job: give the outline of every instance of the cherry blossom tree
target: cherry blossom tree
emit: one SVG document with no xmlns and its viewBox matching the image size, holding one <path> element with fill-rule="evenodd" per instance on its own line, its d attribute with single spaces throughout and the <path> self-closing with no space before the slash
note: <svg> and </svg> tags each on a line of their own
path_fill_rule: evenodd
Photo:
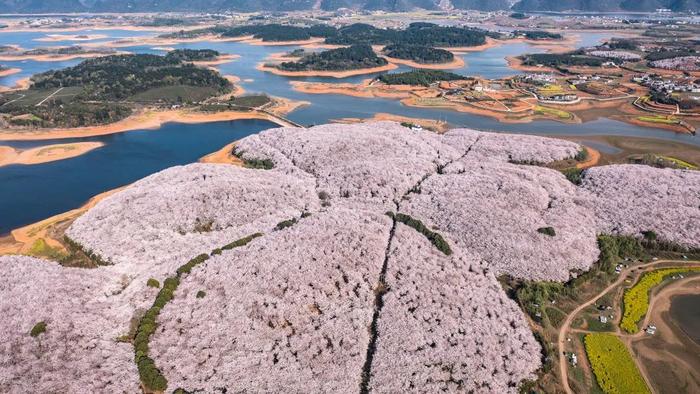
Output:
<svg viewBox="0 0 700 394">
<path fill-rule="evenodd" d="M 66 236 L 111 264 L 93 269 L 65 268 L 51 262 L 20 256 L 0 257 L 6 278 L 0 285 L 0 330 L 4 335 L 0 350 L 0 392 L 139 392 L 139 377 L 129 336 L 161 291 L 157 287 L 198 254 L 212 254 L 178 275 L 174 293 L 152 318 L 157 328 L 148 334 L 150 367 L 168 380 L 168 392 L 177 388 L 212 392 L 224 387 L 238 392 L 253 387 L 262 391 L 352 392 L 364 386 L 376 392 L 435 391 L 517 392 L 519 382 L 532 377 L 539 365 L 539 349 L 522 313 L 500 288 L 495 275 L 540 280 L 568 280 L 572 269 L 586 269 L 598 258 L 597 233 L 635 234 L 653 229 L 661 239 L 692 247 L 700 247 L 700 176 L 696 172 L 627 165 L 598 167 L 585 171 L 581 187 L 571 184 L 559 171 L 535 165 L 574 158 L 582 148 L 571 142 L 533 136 L 492 133 L 461 129 L 442 134 L 411 130 L 392 122 L 356 125 L 328 125 L 305 129 L 272 129 L 239 141 L 235 152 L 246 160 L 270 160 L 274 168 L 256 170 L 218 164 L 195 164 L 170 168 L 137 182 L 98 203 L 69 227 Z M 258 232 L 263 234 L 233 250 L 213 250 Z M 442 249 L 434 247 L 438 234 Z"/>
<path fill-rule="evenodd" d="M 492 273 L 485 273 L 483 267 L 466 257 L 459 251 L 448 257 L 437 250 L 421 234 L 402 224 L 398 224 L 392 244 L 387 273 L 387 291 L 378 325 L 377 349 L 373 359 L 370 387 L 372 392 L 383 393 L 412 392 L 512 392 L 523 379 L 535 379 L 533 372 L 540 366 L 539 344 L 535 340 L 518 305 L 506 296 Z"/>
<path fill-rule="evenodd" d="M 189 391 L 213 392 L 220 386 L 237 393 L 252 388 L 264 392 L 353 392 L 358 389 L 368 341 L 368 327 L 372 318 L 375 286 L 385 255 L 391 221 L 384 214 L 333 207 L 327 211 L 300 220 L 293 226 L 267 234 L 253 241 L 248 247 L 225 252 L 210 259 L 182 281 L 175 298 L 161 313 L 160 326 L 152 341 L 154 358 L 173 389 L 179 387 Z M 196 293 L 206 291 L 204 298 L 197 298 Z"/>
<path fill-rule="evenodd" d="M 2 337 L 0 344 L 0 393 L 57 392 L 73 393 L 88 392 L 138 392 L 139 385 L 131 344 L 118 342 L 117 338 L 128 333 L 131 312 L 119 302 L 122 283 L 120 276 L 105 270 L 91 270 L 62 267 L 55 263 L 24 256 L 2 256 L 0 260 L 4 278 L 0 283 L 0 330 Z M 44 324 L 45 330 L 32 330 L 40 323 Z"/>
<path fill-rule="evenodd" d="M 595 214 L 598 232 L 639 236 L 644 231 L 654 231 L 661 239 L 673 242 L 689 247 L 700 247 L 700 172 L 686 170 L 660 169 L 642 165 L 613 165 L 592 168 L 587 170 L 581 187 L 590 194 L 588 205 Z"/>
</svg>

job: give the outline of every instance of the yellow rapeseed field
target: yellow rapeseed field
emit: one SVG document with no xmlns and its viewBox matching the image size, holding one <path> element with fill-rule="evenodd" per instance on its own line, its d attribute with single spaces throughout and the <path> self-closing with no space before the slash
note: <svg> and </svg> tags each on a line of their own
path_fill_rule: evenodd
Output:
<svg viewBox="0 0 700 394">
<path fill-rule="evenodd" d="M 650 392 L 642 376 L 624 344 L 614 335 L 602 333 L 595 333 L 593 334 L 587 334 L 584 339 L 586 352 L 597 381 L 599 385 L 606 394 L 644 394 Z"/>
<path fill-rule="evenodd" d="M 635 333 L 639 331 L 638 323 L 647 312 L 649 304 L 649 294 L 652 289 L 663 281 L 667 277 L 673 275 L 691 272 L 700 272 L 700 268 L 692 268 L 676 267 L 657 270 L 645 273 L 635 285 L 625 291 L 623 300 L 624 302 L 624 312 L 620 323 L 620 327 L 629 333 Z"/>
</svg>

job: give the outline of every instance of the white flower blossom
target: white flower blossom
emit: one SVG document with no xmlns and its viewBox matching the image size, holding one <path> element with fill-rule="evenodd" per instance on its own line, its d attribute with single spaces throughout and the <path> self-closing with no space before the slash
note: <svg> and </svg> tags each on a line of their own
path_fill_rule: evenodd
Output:
<svg viewBox="0 0 700 394">
<path fill-rule="evenodd" d="M 403 211 L 446 236 L 448 240 L 475 256 L 498 275 L 505 274 L 528 279 L 565 281 L 570 278 L 569 271 L 577 269 L 587 270 L 598 257 L 595 221 L 591 210 L 581 204 L 577 196 L 576 187 L 564 178 L 559 172 L 545 168 L 484 161 L 480 156 L 471 159 L 471 153 L 463 159 L 458 172 L 428 178 L 421 186 L 420 193 L 410 194 L 408 200 L 401 205 Z M 554 237 L 536 231 L 545 227 L 553 227 L 556 233 Z"/>
<path fill-rule="evenodd" d="M 686 71 L 700 71 L 700 56 L 683 56 L 672 58 L 659 60 L 650 62 L 650 64 L 652 67 L 664 69 Z"/>
<path fill-rule="evenodd" d="M 492 273 L 484 273 L 483 268 L 466 258 L 458 250 L 449 258 L 437 250 L 420 233 L 400 223 L 396 230 L 388 263 L 387 280 L 388 289 L 379 321 L 377 347 L 372 366 L 371 391 L 381 393 L 416 392 L 513 392 L 523 379 L 536 379 L 533 373 L 540 365 L 540 348 L 528 326 L 522 312 L 514 301 L 508 298 Z"/>
<path fill-rule="evenodd" d="M 641 56 L 633 52 L 618 50 L 595 50 L 587 53 L 592 56 L 613 59 L 617 59 L 625 61 L 633 61 L 633 62 L 641 60 Z"/>
<path fill-rule="evenodd" d="M 104 270 L 92 270 L 62 267 L 55 263 L 25 256 L 2 256 L 0 260 L 4 278 L 0 283 L 0 330 L 2 337 L 0 344 L 0 393 L 30 393 L 139 392 L 139 383 L 131 344 L 117 342 L 117 338 L 128 333 L 132 311 L 123 309 L 117 293 L 121 290 L 120 276 Z M 46 323 L 46 331 L 33 338 L 30 333 L 35 325 L 41 322 Z"/>
<path fill-rule="evenodd" d="M 599 233 L 620 234 L 638 236 L 644 231 L 654 231 L 660 239 L 677 243 L 689 247 L 700 247 L 700 172 L 686 170 L 660 169 L 642 165 L 612 165 L 592 168 L 586 171 L 582 185 L 583 189 L 591 194 L 589 202 L 590 209 L 594 212 Z"/>
<path fill-rule="evenodd" d="M 597 233 L 640 235 L 640 231 L 655 230 L 660 239 L 700 247 L 700 175 L 696 172 L 624 165 L 588 169 L 581 187 L 569 183 L 559 171 L 522 163 L 545 163 L 572 158 L 582 149 L 575 143 L 541 137 L 492 133 L 461 129 L 440 135 L 383 122 L 358 125 L 329 125 L 306 129 L 272 129 L 239 141 L 236 152 L 246 159 L 270 159 L 276 166 L 269 170 L 252 170 L 228 165 L 196 164 L 171 168 L 146 178 L 101 201 L 71 225 L 66 235 L 112 264 L 92 269 L 67 268 L 30 257 L 0 257 L 5 279 L 0 285 L 0 332 L 4 334 L 0 350 L 0 392 L 139 392 L 133 345 L 115 340 L 132 332 L 133 324 L 152 304 L 159 290 L 145 285 L 150 277 L 162 281 L 193 257 L 255 233 L 265 233 L 247 245 L 214 256 L 182 277 L 174 299 L 161 310 L 149 354 L 169 382 L 168 392 L 178 388 L 211 392 L 226 386 L 230 391 L 356 392 L 363 383 L 376 392 L 437 391 L 516 392 L 519 382 L 533 376 L 540 364 L 539 349 L 522 313 L 497 284 L 496 274 L 539 280 L 568 280 L 571 270 L 586 269 L 598 258 Z M 386 210 L 409 215 L 445 238 L 454 254 L 446 257 L 415 230 L 399 223 L 394 229 Z M 47 332 L 31 337 L 32 326 L 44 321 Z M 298 223 L 277 231 L 276 224 L 294 218 Z M 555 230 L 553 236 L 537 231 L 548 226 Z"/>
</svg>

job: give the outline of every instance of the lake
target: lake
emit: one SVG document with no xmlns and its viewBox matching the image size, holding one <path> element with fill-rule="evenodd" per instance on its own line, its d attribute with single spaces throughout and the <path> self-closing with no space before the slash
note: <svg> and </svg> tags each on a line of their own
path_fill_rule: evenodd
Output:
<svg viewBox="0 0 700 394">
<path fill-rule="evenodd" d="M 37 165 L 13 165 L 0 168 L 0 235 L 14 229 L 78 207 L 95 195 L 130 183 L 171 166 L 191 163 L 233 141 L 277 125 L 263 120 L 238 120 L 234 122 L 220 122 L 196 125 L 175 123 L 169 123 L 156 130 L 135 131 L 88 138 L 22 142 L 11 143 L 13 147 L 24 148 L 45 144 L 84 141 L 101 141 L 106 145 L 76 158 Z"/>
<path fill-rule="evenodd" d="M 696 343 L 700 346 L 700 294 L 688 294 L 675 296 L 671 299 L 670 314 L 673 320 L 683 331 L 687 335 Z"/>
<path fill-rule="evenodd" d="M 60 142 L 99 141 L 105 143 L 103 147 L 76 158 L 32 166 L 15 165 L 0 168 L 0 235 L 13 229 L 77 207 L 96 194 L 127 184 L 170 166 L 189 163 L 235 140 L 276 125 L 265 121 L 242 120 L 197 125 L 167 124 L 157 130 L 128 132 L 115 135 L 55 141 L 9 141 L 0 143 L 20 149 Z M 637 126 L 607 119 L 602 119 L 580 124 L 564 124 L 553 121 L 538 121 L 527 124 L 505 124 L 488 117 L 441 109 L 405 107 L 398 100 L 358 98 L 340 95 L 315 95 L 296 92 L 291 88 L 290 81 L 297 80 L 307 81 L 355 83 L 377 75 L 364 75 L 340 79 L 311 77 L 289 78 L 259 71 L 254 67 L 274 53 L 294 50 L 297 46 L 258 46 L 237 42 L 200 42 L 177 44 L 175 48 L 211 49 L 242 56 L 235 61 L 217 66 L 221 73 L 235 75 L 241 79 L 241 86 L 249 93 L 262 93 L 311 103 L 287 115 L 291 120 L 304 125 L 324 124 L 340 118 L 369 118 L 379 112 L 419 118 L 439 119 L 456 126 L 485 130 L 526 134 L 591 136 L 596 135 L 638 136 L 681 142 L 700 146 L 700 141 L 693 136 Z M 478 75 L 489 78 L 499 78 L 520 73 L 508 66 L 505 57 L 531 52 L 543 52 L 544 48 L 522 43 L 513 43 L 463 55 L 465 67 L 453 71 L 466 75 Z M 20 73 L 0 79 L 0 85 L 12 86 L 19 80 L 40 72 L 67 67 L 79 63 L 80 59 L 52 62 L 22 61 L 0 63 L 7 66 L 23 69 Z M 36 41 L 50 33 L 34 32 L 4 32 L 0 31 L 0 45 L 15 44 L 27 49 L 50 46 L 62 46 L 82 43 L 69 41 L 47 42 Z M 91 29 L 82 31 L 60 32 L 56 34 L 109 36 L 91 42 L 101 42 L 128 37 L 153 37 L 159 33 L 116 29 L 102 30 Z M 609 38 L 611 34 L 593 33 L 580 33 L 579 45 L 589 46 Z M 122 52 L 162 54 L 166 53 L 148 44 L 119 48 Z M 408 71 L 410 67 L 402 66 L 392 72 Z"/>
</svg>

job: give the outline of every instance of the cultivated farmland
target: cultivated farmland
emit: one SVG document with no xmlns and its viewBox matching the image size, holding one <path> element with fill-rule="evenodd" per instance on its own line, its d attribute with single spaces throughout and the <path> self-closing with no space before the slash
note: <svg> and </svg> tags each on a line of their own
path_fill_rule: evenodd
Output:
<svg viewBox="0 0 700 394">
<path fill-rule="evenodd" d="M 643 378 L 623 343 L 614 335 L 608 334 L 597 333 L 586 335 L 584 340 L 587 354 L 597 381 L 600 387 L 604 390 L 606 394 L 615 394 L 632 393 L 639 394 L 650 393 Z"/>
<path fill-rule="evenodd" d="M 689 273 L 696 273 L 700 272 L 700 268 L 687 268 L 680 267 L 674 268 L 662 269 L 646 273 L 641 278 L 634 286 L 626 290 L 624 294 L 624 314 L 620 323 L 620 327 L 629 333 L 635 333 L 639 331 L 638 323 L 645 315 L 649 306 L 649 297 L 652 290 L 670 276 Z"/>
</svg>

